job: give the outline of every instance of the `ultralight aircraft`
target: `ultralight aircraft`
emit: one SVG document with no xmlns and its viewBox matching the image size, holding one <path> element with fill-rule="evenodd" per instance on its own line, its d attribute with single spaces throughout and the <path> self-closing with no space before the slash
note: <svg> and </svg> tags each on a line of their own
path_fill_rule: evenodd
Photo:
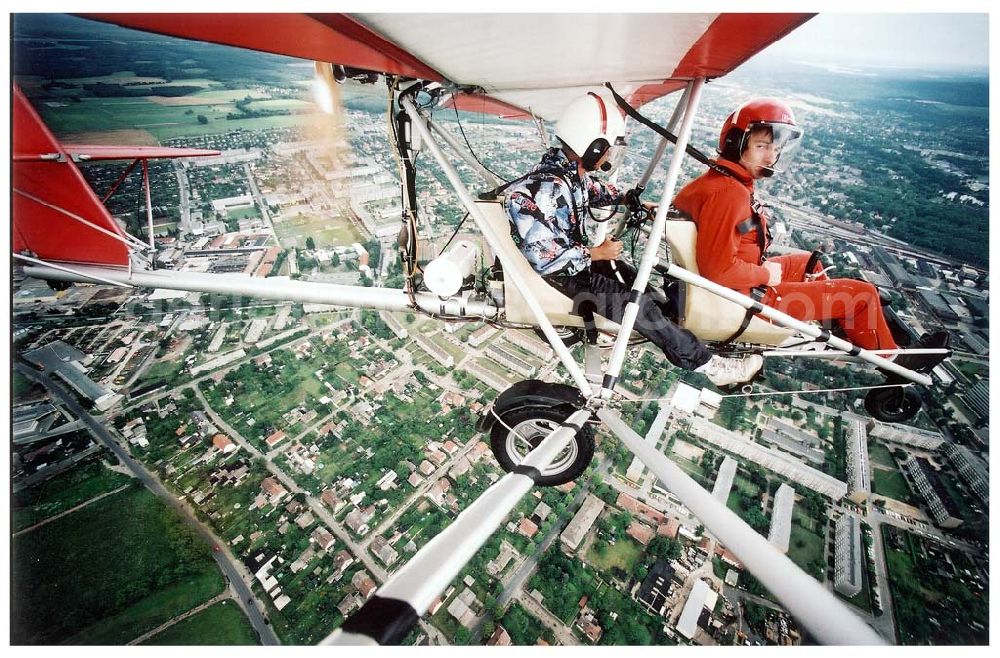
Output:
<svg viewBox="0 0 1000 658">
<path fill-rule="evenodd" d="M 389 140 L 397 150 L 404 208 L 398 246 L 406 283 L 400 290 L 153 269 L 152 214 L 148 242 L 126 233 L 111 217 L 101 200 L 89 187 L 74 162 L 104 159 L 132 160 L 116 187 L 141 162 L 149 209 L 148 159 L 216 155 L 196 149 L 60 144 L 19 89 L 13 96 L 13 257 L 26 274 L 60 284 L 75 282 L 232 294 L 265 299 L 422 313 L 439 319 L 476 321 L 535 330 L 549 342 L 573 385 L 531 380 L 519 382 L 500 394 L 480 421 L 500 465 L 508 472 L 388 580 L 370 600 L 325 642 L 339 644 L 398 643 L 532 486 L 566 483 L 584 473 L 594 453 L 594 426 L 603 423 L 758 578 L 821 643 L 880 644 L 884 641 L 834 596 L 635 433 L 616 412 L 618 380 L 633 333 L 639 297 L 654 273 L 675 284 L 678 321 L 721 354 L 760 353 L 767 357 L 842 359 L 874 366 L 897 378 L 869 393 L 864 407 L 879 419 L 897 421 L 913 417 L 921 403 L 911 384 L 931 385 L 930 377 L 885 359 L 891 353 L 862 350 L 822 326 L 798 320 L 697 275 L 694 223 L 667 217 L 684 155 L 699 152 L 688 143 L 705 83 L 726 74 L 809 19 L 809 14 L 701 14 L 514 15 L 510 14 L 94 14 L 87 17 L 145 31 L 314 60 L 319 84 L 384 84 L 389 98 Z M 570 102 L 588 90 L 605 95 L 630 115 L 652 100 L 677 92 L 680 97 L 666 127 L 652 126 L 663 138 L 635 190 L 637 199 L 673 141 L 663 193 L 656 214 L 648 217 L 637 203 L 621 212 L 615 222 L 601 222 L 598 240 L 632 230 L 644 235 L 632 297 L 620 325 L 599 316 L 574 316 L 571 302 L 536 274 L 514 245 L 500 195 L 487 193 L 503 183 L 433 117 L 436 110 L 464 110 L 535 121 L 544 140 L 544 121 L 555 119 Z M 462 240 L 425 265 L 418 250 L 416 154 L 433 157 L 483 237 L 482 247 Z M 469 189 L 444 147 L 482 177 L 484 188 Z M 575 341 L 584 341 L 585 360 L 579 365 L 568 348 Z M 493 263 L 485 280 L 477 279 L 475 263 Z M 948 351 L 920 350 L 943 360 Z"/>
</svg>

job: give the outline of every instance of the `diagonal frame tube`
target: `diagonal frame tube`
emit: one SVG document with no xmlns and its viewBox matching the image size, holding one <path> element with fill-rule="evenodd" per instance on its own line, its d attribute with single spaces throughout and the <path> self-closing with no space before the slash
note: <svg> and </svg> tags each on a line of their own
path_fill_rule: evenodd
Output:
<svg viewBox="0 0 1000 658">
<path fill-rule="evenodd" d="M 499 250 L 494 250 L 504 268 L 505 275 L 517 287 L 553 349 L 585 398 L 591 398 L 592 388 L 583 371 L 568 349 L 559 337 L 541 305 L 527 284 L 518 274 L 508 256 Z M 499 244 L 499 240 L 476 201 L 462 181 L 453 165 L 444 155 L 431 134 L 423 118 L 409 97 L 402 97 L 399 102 L 411 118 L 412 124 L 443 171 L 458 196 L 475 221 L 488 243 L 492 245 Z M 625 331 L 626 340 L 629 332 Z"/>
<path fill-rule="evenodd" d="M 644 250 L 632 289 L 632 296 L 625 309 L 621 324 L 621 329 L 617 337 L 602 385 L 601 398 L 611 398 L 624 362 L 630 336 L 638 315 L 640 298 L 644 292 L 654 266 L 658 259 L 657 253 L 659 245 L 663 238 L 667 213 L 670 201 L 673 197 L 680 171 L 680 167 L 689 141 L 695 116 L 704 84 L 704 78 L 697 78 L 689 83 L 690 92 L 684 112 L 681 126 L 676 145 L 668 168 L 666 182 L 650 233 L 650 239 Z"/>
<path fill-rule="evenodd" d="M 705 526 L 723 544 L 735 554 L 758 580 L 781 601 L 798 621 L 823 644 L 838 645 L 883 645 L 885 641 L 859 617 L 852 612 L 822 585 L 804 572 L 792 561 L 698 484 L 679 467 L 639 436 L 612 410 L 604 408 L 597 411 L 597 415 L 606 425 Z"/>
<path fill-rule="evenodd" d="M 530 452 L 516 470 L 508 473 L 489 488 L 457 517 L 451 524 L 424 546 L 377 591 L 378 599 L 407 603 L 410 609 L 396 605 L 411 615 L 421 616 L 502 523 L 510 512 L 535 485 L 530 473 L 543 471 L 574 439 L 575 435 L 591 417 L 592 411 L 583 409 L 575 412 Z M 378 612 L 382 613 L 381 624 L 388 627 L 397 626 L 396 633 L 386 638 L 380 638 L 382 643 L 397 643 L 403 639 L 410 626 L 384 616 L 385 605 L 373 605 L 366 611 L 367 604 L 340 629 L 335 630 L 321 644 L 373 644 L 372 639 L 362 634 L 350 632 L 352 628 L 366 625 L 354 619 Z"/>
<path fill-rule="evenodd" d="M 56 211 L 97 231 L 122 243 L 130 249 L 148 250 L 149 246 L 128 233 L 120 235 L 93 223 L 80 215 L 71 212 L 59 206 L 48 202 L 25 191 L 13 188 L 13 192 L 38 204 Z"/>
<path fill-rule="evenodd" d="M 666 137 L 662 137 L 645 171 L 636 185 L 638 189 L 645 189 L 652 175 L 663 156 L 670 141 Z M 687 85 L 666 126 L 667 131 L 673 132 L 681 118 L 690 97 L 691 90 L 691 86 Z"/>
<path fill-rule="evenodd" d="M 845 340 L 832 335 L 826 330 L 795 318 L 774 308 L 759 303 L 747 296 L 691 272 L 675 264 L 671 264 L 662 272 L 667 276 L 695 285 L 748 309 L 753 309 L 760 315 L 783 327 L 798 331 L 812 338 L 821 339 L 836 350 L 841 350 L 881 369 L 898 375 L 917 384 L 929 386 L 933 383 L 929 376 L 901 366 L 879 355 L 877 351 L 862 349 Z"/>
</svg>

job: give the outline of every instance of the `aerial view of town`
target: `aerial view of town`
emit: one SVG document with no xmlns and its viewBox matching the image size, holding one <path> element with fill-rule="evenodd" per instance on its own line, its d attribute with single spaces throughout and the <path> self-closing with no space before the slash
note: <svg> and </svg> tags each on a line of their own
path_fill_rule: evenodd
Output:
<svg viewBox="0 0 1000 658">
<path fill-rule="evenodd" d="M 445 322 L 419 310 L 392 312 L 202 292 L 46 281 L 26 276 L 16 260 L 12 269 L 11 643 L 15 645 L 315 645 L 339 628 L 407 562 L 505 474 L 477 423 L 498 395 L 525 378 L 573 384 L 550 345 L 537 332 L 479 321 Z M 866 279 L 891 295 L 890 312 L 916 336 L 943 328 L 951 333 L 952 356 L 933 369 L 918 415 L 902 424 L 880 422 L 865 412 L 863 389 L 884 380 L 875 369 L 840 360 L 770 358 L 752 393 L 716 390 L 704 376 L 672 367 L 650 342 L 628 347 L 616 410 L 640 435 L 842 602 L 890 645 L 983 645 L 989 643 L 989 117 L 987 72 L 862 71 L 797 63 L 763 69 L 751 64 L 706 86 L 691 142 L 712 155 L 724 116 L 752 95 L 787 98 L 806 134 L 793 169 L 760 185 L 757 197 L 770 209 L 775 246 L 824 251 L 832 276 Z M 62 143 L 183 147 L 218 151 L 218 155 L 148 161 L 149 197 L 141 168 L 126 160 L 76 163 L 122 229 L 152 244 L 155 270 L 392 289 L 405 285 L 397 238 L 404 212 L 398 160 L 388 138 L 384 83 L 339 85 L 336 112 L 322 113 L 311 95 L 314 62 L 145 33 L 67 15 L 13 14 L 11 76 L 49 129 Z M 818 641 L 616 436 L 596 425 L 596 453 L 584 472 L 570 483 L 532 488 L 411 629 L 404 645 L 811 645 Z M 433 117 L 504 181 L 528 171 L 544 150 L 537 125 L 448 109 Z M 454 240 L 483 241 L 433 157 L 416 157 L 420 256 L 429 260 Z M 627 186 L 639 179 L 660 139 L 654 133 L 630 122 L 629 150 L 617 180 Z M 646 114 L 666 124 L 677 94 L 644 106 Z M 660 166 L 644 197 L 658 200 L 667 174 Z M 680 185 L 703 173 L 705 167 L 687 158 Z M 456 158 L 459 173 L 472 184 L 475 170 Z"/>
</svg>

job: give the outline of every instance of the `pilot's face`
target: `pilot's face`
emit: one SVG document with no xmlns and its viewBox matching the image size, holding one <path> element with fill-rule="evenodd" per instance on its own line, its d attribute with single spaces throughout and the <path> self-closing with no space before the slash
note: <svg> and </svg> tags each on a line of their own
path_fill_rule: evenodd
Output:
<svg viewBox="0 0 1000 658">
<path fill-rule="evenodd" d="M 777 160 L 779 151 L 773 139 L 771 130 L 767 128 L 754 129 L 748 138 L 743 152 L 741 156 L 740 162 L 754 179 L 764 177 L 764 169 L 773 166 Z"/>
</svg>

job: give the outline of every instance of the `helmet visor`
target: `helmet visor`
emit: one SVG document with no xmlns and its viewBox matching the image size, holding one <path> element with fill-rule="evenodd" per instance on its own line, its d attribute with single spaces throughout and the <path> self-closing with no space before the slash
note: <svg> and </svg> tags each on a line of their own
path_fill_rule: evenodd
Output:
<svg viewBox="0 0 1000 658">
<path fill-rule="evenodd" d="M 603 157 L 601 162 L 598 167 L 602 172 L 611 173 L 617 170 L 624 159 L 626 151 L 626 144 L 623 136 L 616 139 L 615 144 L 609 147 Z"/>
<path fill-rule="evenodd" d="M 753 135 L 760 135 L 766 130 L 770 135 L 770 147 L 773 151 L 773 163 L 766 167 L 775 173 L 781 173 L 787 170 L 794 158 L 800 144 L 803 133 L 802 129 L 796 126 L 782 123 L 760 122 L 755 122 L 750 124 L 745 134 L 744 148 Z"/>
</svg>

